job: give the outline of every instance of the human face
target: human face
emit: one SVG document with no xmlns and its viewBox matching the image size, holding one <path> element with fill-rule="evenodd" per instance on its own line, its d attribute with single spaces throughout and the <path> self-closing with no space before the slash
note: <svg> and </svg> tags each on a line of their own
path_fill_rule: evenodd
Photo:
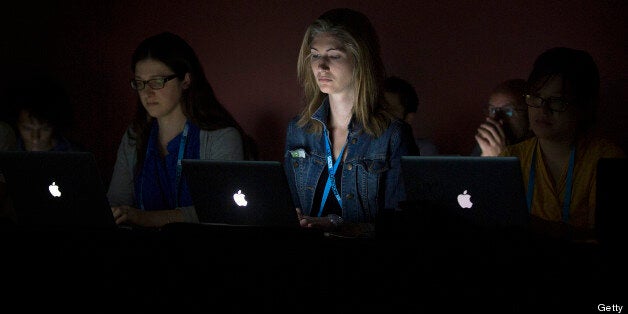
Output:
<svg viewBox="0 0 628 314">
<path fill-rule="evenodd" d="M 575 135 L 576 129 L 578 122 L 578 113 L 576 108 L 568 104 L 564 112 L 557 112 L 549 110 L 547 104 L 543 104 L 540 108 L 528 107 L 529 119 L 531 127 L 536 136 L 541 139 L 547 139 L 557 141 L 570 141 Z M 562 91 L 563 84 L 561 76 L 553 76 L 538 90 L 533 94 L 541 97 L 545 99 L 554 98 L 564 98 Z"/>
<path fill-rule="evenodd" d="M 319 88 L 324 93 L 331 95 L 342 94 L 349 95 L 353 93 L 353 73 L 354 67 L 352 55 L 347 52 L 342 44 L 337 38 L 325 32 L 315 36 L 311 44 L 311 52 L 310 61 L 312 70 Z"/>
<path fill-rule="evenodd" d="M 159 119 L 166 118 L 175 115 L 183 115 L 181 105 L 183 91 L 189 87 L 190 81 L 189 74 L 186 74 L 183 80 L 177 78 L 167 81 L 162 89 L 154 89 L 147 85 L 141 90 L 137 91 L 142 104 L 150 116 Z M 136 63 L 135 70 L 135 79 L 140 80 L 148 80 L 158 78 L 166 77 L 175 73 L 162 62 L 154 59 L 145 59 Z"/>
<path fill-rule="evenodd" d="M 49 123 L 41 121 L 31 116 L 29 112 L 25 110 L 21 110 L 18 117 L 17 126 L 26 151 L 47 151 L 52 149 L 55 144 L 53 137 L 54 128 Z"/>
<path fill-rule="evenodd" d="M 521 139 L 527 134 L 529 127 L 527 112 L 527 106 L 521 101 L 518 102 L 514 95 L 503 93 L 494 93 L 489 96 L 488 103 L 489 116 L 498 120 L 502 120 L 507 133 L 510 141 L 515 141 Z M 512 115 L 506 115 L 507 111 Z"/>
</svg>

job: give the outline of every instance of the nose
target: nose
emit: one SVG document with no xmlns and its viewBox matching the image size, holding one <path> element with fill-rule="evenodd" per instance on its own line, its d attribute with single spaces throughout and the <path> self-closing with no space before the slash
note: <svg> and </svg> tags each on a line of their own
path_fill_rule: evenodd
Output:
<svg viewBox="0 0 628 314">
<path fill-rule="evenodd" d="M 154 90 L 147 84 L 146 84 L 143 89 L 139 90 L 138 92 L 140 95 L 143 94 L 151 95 L 154 94 Z"/>
<path fill-rule="evenodd" d="M 33 129 L 31 132 L 31 138 L 32 142 L 36 143 L 39 142 L 39 141 L 41 137 L 41 131 L 38 129 Z"/>
<path fill-rule="evenodd" d="M 550 115 L 553 113 L 551 109 L 550 111 L 550 107 L 547 102 L 543 100 L 541 103 L 541 107 L 540 109 L 542 110 L 543 114 Z"/>
<path fill-rule="evenodd" d="M 328 59 L 325 57 L 321 57 L 317 62 L 317 67 L 322 70 L 328 70 L 329 68 L 328 63 Z"/>
</svg>

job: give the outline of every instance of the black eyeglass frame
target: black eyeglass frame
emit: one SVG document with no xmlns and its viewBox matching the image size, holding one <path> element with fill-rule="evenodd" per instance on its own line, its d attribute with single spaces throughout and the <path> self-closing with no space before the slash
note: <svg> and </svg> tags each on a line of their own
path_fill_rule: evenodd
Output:
<svg viewBox="0 0 628 314">
<path fill-rule="evenodd" d="M 155 90 L 162 89 L 164 88 L 166 83 L 171 80 L 177 78 L 178 76 L 177 74 L 174 74 L 159 78 L 155 78 L 148 80 L 143 80 L 131 79 L 130 82 L 132 89 L 139 91 L 145 89 L 148 85 L 151 89 Z M 153 87 L 150 82 L 161 82 L 159 87 Z M 141 89 L 140 87 L 141 84 Z"/>
<path fill-rule="evenodd" d="M 537 108 L 542 108 L 545 104 L 550 112 L 565 112 L 567 109 L 569 103 L 562 97 L 554 97 L 544 98 L 537 95 L 529 94 L 529 93 L 523 95 L 526 103 L 528 107 Z M 529 99 L 533 99 L 536 98 L 542 100 L 539 105 L 529 103 Z M 558 103 L 559 99 L 562 105 L 560 109 L 552 108 L 552 103 Z"/>
</svg>

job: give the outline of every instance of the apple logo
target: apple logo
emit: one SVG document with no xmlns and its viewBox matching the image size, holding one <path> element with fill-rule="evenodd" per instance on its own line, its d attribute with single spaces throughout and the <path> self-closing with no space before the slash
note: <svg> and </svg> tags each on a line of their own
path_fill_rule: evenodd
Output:
<svg viewBox="0 0 628 314">
<path fill-rule="evenodd" d="M 471 197 L 471 195 L 467 194 L 467 190 L 463 190 L 465 191 L 463 193 L 458 195 L 457 200 L 459 204 L 462 208 L 471 208 L 473 204 L 470 199 Z"/>
<path fill-rule="evenodd" d="M 237 190 L 239 191 L 233 195 L 233 198 L 235 202 L 238 206 L 247 206 L 247 202 L 248 203 L 245 198 L 245 194 L 242 193 L 241 190 Z"/>
<path fill-rule="evenodd" d="M 59 197 L 61 196 L 61 192 L 59 189 L 59 185 L 58 187 L 54 181 L 53 181 L 51 185 L 50 184 L 48 188 L 50 193 L 53 197 Z"/>
</svg>

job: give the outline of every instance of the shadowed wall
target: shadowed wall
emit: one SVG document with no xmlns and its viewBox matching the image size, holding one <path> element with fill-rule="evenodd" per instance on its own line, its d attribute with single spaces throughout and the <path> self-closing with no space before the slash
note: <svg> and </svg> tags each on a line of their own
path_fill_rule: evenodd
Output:
<svg viewBox="0 0 628 314">
<path fill-rule="evenodd" d="M 299 45 L 306 26 L 325 10 L 336 7 L 350 7 L 361 11 L 370 17 L 380 37 L 387 74 L 403 77 L 416 87 L 420 100 L 414 135 L 432 138 L 443 154 L 469 155 L 473 146 L 475 130 L 482 120 L 482 111 L 491 88 L 502 80 L 518 77 L 526 78 L 536 57 L 547 48 L 561 46 L 587 50 L 598 63 L 602 82 L 602 100 L 598 119 L 602 131 L 615 137 L 626 147 L 628 132 L 623 126 L 628 120 L 627 6 L 625 1 L 357 1 L 180 1 L 153 0 L 149 1 L 71 1 L 34 5 L 21 2 L 0 13 L 3 33 L 0 54 L 2 87 L 21 76 L 28 76 L 38 71 L 48 72 L 64 83 L 75 105 L 75 124 L 70 135 L 96 154 L 105 181 L 110 177 L 120 139 L 135 112 L 136 96 L 129 86 L 131 53 L 142 39 L 163 31 L 171 31 L 185 38 L 196 51 L 218 98 L 258 143 L 261 160 L 282 160 L 286 123 L 302 108 L 301 92 L 296 79 L 296 64 Z"/>
</svg>

